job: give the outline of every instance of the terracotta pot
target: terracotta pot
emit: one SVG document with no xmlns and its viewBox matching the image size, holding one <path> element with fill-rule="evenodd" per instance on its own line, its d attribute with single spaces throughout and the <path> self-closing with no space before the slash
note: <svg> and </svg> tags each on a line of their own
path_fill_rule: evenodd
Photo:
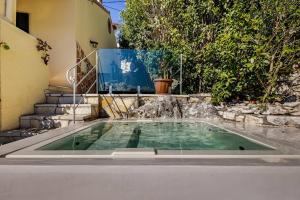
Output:
<svg viewBox="0 0 300 200">
<path fill-rule="evenodd" d="M 169 88 L 171 87 L 173 80 L 171 79 L 156 79 L 154 80 L 155 86 L 156 94 L 168 94 L 169 92 Z"/>
<path fill-rule="evenodd" d="M 255 100 L 250 100 L 251 105 L 252 104 L 256 104 L 258 102 Z"/>
</svg>

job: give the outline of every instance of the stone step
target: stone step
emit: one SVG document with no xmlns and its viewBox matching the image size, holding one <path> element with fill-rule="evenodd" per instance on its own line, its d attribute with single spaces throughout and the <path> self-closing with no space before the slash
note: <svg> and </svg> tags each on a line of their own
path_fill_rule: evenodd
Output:
<svg viewBox="0 0 300 200">
<path fill-rule="evenodd" d="M 42 129 L 46 129 L 57 128 L 66 127 L 72 124 L 73 124 L 73 115 L 41 115 L 35 114 L 37 115 L 31 115 L 21 116 L 20 121 L 20 128 L 23 129 L 33 128 Z M 91 120 L 94 118 L 90 115 L 76 115 L 75 122 L 76 123 L 82 123 L 82 122 Z"/>
<path fill-rule="evenodd" d="M 46 98 L 46 103 L 51 104 L 73 104 L 73 94 L 45 94 Z M 96 94 L 91 94 L 85 95 L 77 94 L 75 99 L 77 104 L 80 102 L 82 104 L 98 104 L 99 102 L 99 96 Z"/>
<path fill-rule="evenodd" d="M 73 114 L 73 104 L 36 104 L 35 107 L 35 114 L 59 115 L 66 114 Z M 81 115 L 90 115 L 95 117 L 98 116 L 99 110 L 98 106 L 97 105 L 87 104 L 79 104 L 76 110 L 76 114 Z"/>
</svg>

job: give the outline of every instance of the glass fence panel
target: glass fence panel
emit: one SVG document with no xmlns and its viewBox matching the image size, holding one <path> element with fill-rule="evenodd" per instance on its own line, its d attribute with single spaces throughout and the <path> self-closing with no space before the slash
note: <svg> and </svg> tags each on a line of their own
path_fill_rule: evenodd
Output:
<svg viewBox="0 0 300 200">
<path fill-rule="evenodd" d="M 131 50 L 133 49 L 100 49 L 98 53 L 99 57 L 99 72 L 98 76 L 99 82 L 99 93 L 108 93 L 111 86 L 113 93 L 137 93 L 139 87 L 141 93 L 148 94 L 155 93 L 154 80 L 162 76 L 163 76 L 163 70 L 161 68 L 162 64 L 167 61 L 167 55 L 165 52 L 161 51 Z"/>
</svg>

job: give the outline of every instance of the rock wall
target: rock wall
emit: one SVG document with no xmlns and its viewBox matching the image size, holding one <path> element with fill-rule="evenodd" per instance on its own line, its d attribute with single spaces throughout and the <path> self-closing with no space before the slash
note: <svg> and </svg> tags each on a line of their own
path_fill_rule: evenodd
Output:
<svg viewBox="0 0 300 200">
<path fill-rule="evenodd" d="M 164 119 L 169 118 L 173 119 L 186 118 L 193 118 L 208 117 L 217 116 L 217 111 L 214 106 L 209 103 L 205 102 L 205 98 L 201 97 L 197 97 L 179 98 L 172 96 L 167 95 L 165 96 L 159 96 L 156 98 L 142 98 L 140 102 L 140 107 L 136 108 L 131 108 L 130 113 L 130 117 L 135 118 L 160 118 Z"/>
<path fill-rule="evenodd" d="M 161 96 L 157 97 L 144 97 L 139 100 L 139 106 L 132 106 L 129 110 L 129 118 L 154 119 L 154 118 L 163 119 L 195 118 L 221 117 L 222 119 L 249 124 L 281 126 L 289 126 L 300 127 L 300 102 L 288 102 L 283 104 L 277 103 L 264 106 L 247 102 L 236 104 L 228 104 L 220 106 L 214 106 L 200 97 L 177 98 L 173 96 Z"/>
<path fill-rule="evenodd" d="M 218 111 L 218 115 L 224 119 L 239 122 L 243 122 L 249 124 L 269 125 L 282 126 L 291 126 L 300 127 L 300 102 L 288 102 L 283 104 L 277 103 L 273 104 L 269 104 L 264 107 L 262 105 L 249 103 L 245 103 L 228 105 L 218 106 L 216 108 Z"/>
<path fill-rule="evenodd" d="M 297 101 L 300 101 L 300 72 L 299 72 L 300 70 L 298 70 L 298 72 L 293 74 L 290 78 L 291 82 L 291 91 L 294 96 L 295 96 Z"/>
<path fill-rule="evenodd" d="M 256 104 L 247 102 L 236 104 L 224 104 L 220 106 L 215 106 L 210 103 L 210 96 L 192 95 L 170 95 L 158 96 L 154 95 L 150 96 L 124 96 L 115 96 L 110 106 L 106 106 L 102 105 L 102 110 L 106 107 L 106 112 L 112 109 L 114 110 L 115 115 L 126 117 L 134 119 L 177 119 L 184 118 L 182 119 L 195 118 L 213 118 L 218 117 L 227 120 L 248 124 L 264 125 L 283 126 L 292 126 L 300 128 L 300 101 L 294 102 L 287 102 L 283 104 L 278 103 L 265 105 Z M 108 101 L 110 97 L 106 97 L 106 101 Z"/>
<path fill-rule="evenodd" d="M 281 85 L 277 90 L 277 94 L 280 94 L 278 95 L 283 96 L 283 98 L 282 100 L 286 102 L 291 102 L 300 101 L 300 66 L 298 65 L 294 65 L 293 68 L 293 72 L 289 77 L 281 79 Z"/>
</svg>

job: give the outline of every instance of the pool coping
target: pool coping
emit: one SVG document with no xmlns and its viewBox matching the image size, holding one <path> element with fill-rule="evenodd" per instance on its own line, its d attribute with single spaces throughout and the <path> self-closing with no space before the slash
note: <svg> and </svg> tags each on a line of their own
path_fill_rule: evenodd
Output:
<svg viewBox="0 0 300 200">
<path fill-rule="evenodd" d="M 5 157 L 10 159 L 13 158 L 80 158 L 119 159 L 196 159 L 210 159 L 221 158 L 260 159 L 300 159 L 300 150 L 284 145 L 272 142 L 265 138 L 258 137 L 250 133 L 244 132 L 237 130 L 232 127 L 228 127 L 222 120 L 214 118 L 213 119 L 203 118 L 201 119 L 195 119 L 161 120 L 157 119 L 147 120 L 139 120 L 135 119 L 125 120 L 107 120 L 102 119 L 91 122 L 73 126 L 66 129 L 61 129 L 50 131 L 43 136 L 42 139 L 35 136 L 27 139 L 33 142 L 29 143 L 26 141 L 28 145 L 10 152 L 5 153 Z M 37 151 L 36 149 L 40 147 L 84 129 L 85 129 L 100 122 L 157 122 L 187 122 L 192 123 L 203 122 L 226 130 L 255 142 L 276 149 L 274 150 L 263 150 L 258 151 L 254 150 L 235 151 L 215 150 L 158 150 L 154 153 L 144 153 L 140 150 L 131 150 L 126 153 L 116 154 L 120 149 L 113 150 L 83 151 Z M 154 149 L 149 151 L 154 152 Z"/>
</svg>

